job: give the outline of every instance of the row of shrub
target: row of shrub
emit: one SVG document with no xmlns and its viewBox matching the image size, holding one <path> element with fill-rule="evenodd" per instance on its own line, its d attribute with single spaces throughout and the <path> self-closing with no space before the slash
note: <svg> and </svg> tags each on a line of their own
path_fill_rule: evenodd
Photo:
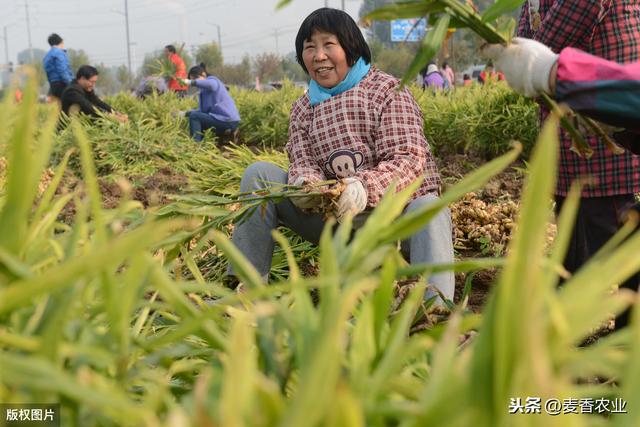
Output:
<svg viewBox="0 0 640 427">
<path fill-rule="evenodd" d="M 412 86 L 412 92 L 423 112 L 425 133 L 429 142 L 437 153 L 464 153 L 489 159 L 504 153 L 511 147 L 511 142 L 517 140 L 523 144 L 525 156 L 529 154 L 538 133 L 538 108 L 535 102 L 514 92 L 503 83 L 486 86 L 476 85 L 457 89 L 451 92 L 434 94 Z"/>
<path fill-rule="evenodd" d="M 498 84 L 487 87 L 480 86 L 460 88 L 448 93 L 434 94 L 414 86 L 411 89 L 423 112 L 427 139 L 436 153 L 466 153 L 475 158 L 492 158 L 507 151 L 512 140 L 523 142 L 525 154 L 530 150 L 537 132 L 537 107 L 534 102 L 511 91 L 506 85 Z M 187 121 L 177 113 L 198 106 L 195 98 L 180 99 L 170 94 L 146 99 L 141 101 L 128 94 L 120 94 L 108 100 L 115 108 L 128 114 L 131 119 L 127 125 L 104 119 L 98 124 L 85 127 L 93 143 L 99 175 L 152 175 L 156 170 L 167 167 L 182 173 L 193 169 L 192 155 L 198 156 L 211 150 L 207 144 L 196 144 L 189 138 Z M 304 92 L 299 88 L 286 83 L 281 90 L 266 93 L 234 88 L 230 91 L 241 113 L 240 142 L 254 146 L 280 149 L 286 144 L 291 104 Z M 68 129 L 56 135 L 55 159 L 60 159 L 73 142 Z M 207 140 L 211 141 L 215 138 L 211 134 Z"/>
<path fill-rule="evenodd" d="M 535 102 L 512 91 L 504 84 L 495 84 L 490 86 L 475 86 L 458 88 L 453 91 L 434 94 L 414 85 L 410 88 L 423 113 L 425 133 L 430 144 L 436 152 L 448 153 L 450 152 L 465 153 L 486 158 L 492 158 L 509 150 L 511 140 L 518 140 L 523 143 L 525 153 L 529 152 L 537 134 L 538 128 L 538 109 Z M 256 143 L 271 147 L 281 147 L 286 143 L 290 106 L 304 92 L 299 88 L 286 84 L 281 91 L 262 93 L 243 90 L 233 90 L 232 94 L 240 111 L 242 122 L 240 127 L 242 139 L 247 142 Z"/>
</svg>

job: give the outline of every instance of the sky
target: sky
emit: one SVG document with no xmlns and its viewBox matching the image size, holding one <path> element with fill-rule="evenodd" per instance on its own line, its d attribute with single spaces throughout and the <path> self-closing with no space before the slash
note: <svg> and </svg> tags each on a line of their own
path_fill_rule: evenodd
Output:
<svg viewBox="0 0 640 427">
<path fill-rule="evenodd" d="M 223 56 L 226 63 L 239 63 L 244 54 L 253 55 L 270 51 L 284 55 L 294 50 L 294 41 L 299 25 L 310 12 L 328 3 L 329 7 L 341 8 L 342 0 L 293 0 L 285 9 L 274 10 L 278 0 L 128 0 L 130 37 L 133 68 L 137 69 L 142 63 L 144 55 L 173 42 L 182 43 L 191 50 L 192 46 L 218 40 L 217 28 L 220 27 Z M 32 47 L 48 50 L 47 38 L 50 33 L 56 32 L 64 39 L 66 48 L 83 49 L 89 56 L 92 62 L 113 66 L 127 63 L 125 11 L 125 0 L 0 0 L 2 12 L 0 19 L 0 37 L 6 27 L 9 60 L 17 64 L 17 53 L 29 47 L 26 5 L 28 6 Z M 362 0 L 344 0 L 346 11 L 357 21 Z M 5 44 L 3 39 L 0 43 L 0 64 L 5 62 Z"/>
</svg>

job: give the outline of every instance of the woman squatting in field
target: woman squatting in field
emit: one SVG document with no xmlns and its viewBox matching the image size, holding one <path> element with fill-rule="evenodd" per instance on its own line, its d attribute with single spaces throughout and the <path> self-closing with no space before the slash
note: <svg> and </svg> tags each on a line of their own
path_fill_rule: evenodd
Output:
<svg viewBox="0 0 640 427">
<path fill-rule="evenodd" d="M 240 117 L 235 104 L 222 81 L 214 76 L 208 75 L 204 64 L 190 68 L 188 75 L 189 79 L 183 80 L 186 85 L 192 85 L 200 89 L 198 109 L 189 111 L 187 115 L 189 121 L 190 135 L 198 142 L 202 141 L 203 137 L 203 132 L 208 129 L 213 129 L 218 135 L 222 134 L 226 131 L 234 131 L 238 128 L 240 121 Z"/>
<path fill-rule="evenodd" d="M 259 191 L 276 184 L 306 185 L 330 179 L 342 179 L 345 187 L 338 200 L 336 217 L 340 223 L 348 215 L 355 215 L 354 224 L 362 223 L 370 210 L 376 207 L 387 188 L 394 182 L 398 192 L 420 178 L 424 179 L 405 210 L 405 214 L 438 200 L 441 184 L 440 177 L 423 132 L 423 119 L 421 111 L 407 88 L 400 89 L 397 79 L 371 66 L 370 50 L 354 20 L 343 11 L 322 7 L 310 14 L 301 25 L 295 41 L 297 60 L 311 79 L 309 91 L 294 103 L 290 116 L 289 135 L 286 147 L 289 159 L 289 168 L 287 172 L 273 164 L 264 162 L 254 163 L 245 170 L 241 183 L 241 192 Z M 232 241 L 264 277 L 269 274 L 274 246 L 271 231 L 282 223 L 314 244 L 318 242 L 325 222 L 321 214 L 309 213 L 320 200 L 313 197 L 302 197 L 275 203 L 269 202 L 265 210 L 256 212 L 244 222 L 236 226 Z M 429 224 L 401 244 L 411 263 L 448 263 L 453 261 L 452 228 L 449 209 L 443 209 Z M 454 279 L 452 271 L 432 275 L 427 281 L 447 299 L 453 299 Z M 424 298 L 436 296 L 437 292 L 429 288 Z"/>
</svg>

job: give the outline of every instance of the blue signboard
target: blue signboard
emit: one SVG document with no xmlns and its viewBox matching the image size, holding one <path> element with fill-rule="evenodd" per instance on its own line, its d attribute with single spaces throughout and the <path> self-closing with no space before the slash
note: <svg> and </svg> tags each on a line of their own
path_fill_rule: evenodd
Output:
<svg viewBox="0 0 640 427">
<path fill-rule="evenodd" d="M 426 30 L 426 24 L 425 19 L 414 18 L 412 19 L 399 19 L 390 21 L 391 31 L 391 42 L 402 42 L 406 41 L 411 42 L 415 42 L 419 41 L 424 37 Z"/>
</svg>

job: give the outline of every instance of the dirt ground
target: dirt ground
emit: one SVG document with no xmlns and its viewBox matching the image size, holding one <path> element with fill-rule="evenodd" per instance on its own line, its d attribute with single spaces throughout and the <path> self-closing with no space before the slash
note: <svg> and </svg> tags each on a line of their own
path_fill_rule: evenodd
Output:
<svg viewBox="0 0 640 427">
<path fill-rule="evenodd" d="M 498 256 L 503 255 L 511 236 L 511 229 L 507 227 L 510 223 L 514 223 L 523 183 L 525 165 L 516 163 L 489 181 L 481 190 L 467 195 L 465 199 L 451 206 L 455 237 L 454 246 L 457 258 L 462 259 L 466 258 Z M 472 162 L 465 155 L 455 154 L 438 159 L 439 167 L 445 189 L 457 182 L 464 176 L 481 165 L 482 161 Z M 495 268 L 476 272 L 472 276 L 468 307 L 475 312 L 479 312 L 485 303 L 489 292 L 499 273 Z M 456 274 L 456 289 L 454 301 L 458 303 L 462 296 L 467 274 Z"/>
<path fill-rule="evenodd" d="M 510 239 L 512 230 L 507 225 L 515 222 L 525 174 L 526 166 L 520 163 L 516 163 L 492 179 L 480 190 L 467 194 L 464 199 L 451 205 L 452 217 L 454 221 L 454 247 L 456 259 L 498 256 L 503 256 Z M 130 198 L 140 201 L 146 208 L 170 203 L 169 195 L 182 193 L 188 189 L 188 181 L 186 177 L 165 168 L 150 177 L 132 179 L 130 186 L 103 180 L 99 182 L 104 208 L 113 208 L 121 201 L 124 194 L 123 188 L 127 188 L 131 193 Z M 497 269 L 489 269 L 474 272 L 471 276 L 471 288 L 467 308 L 477 313 L 482 311 L 490 291 L 500 273 Z M 444 189 L 456 183 L 464 176 L 482 164 L 481 159 L 476 163 L 461 155 L 452 155 L 440 159 L 439 163 Z M 415 331 L 427 328 L 447 318 L 447 314 L 435 311 L 414 325 Z M 462 273 L 455 276 L 456 284 L 454 303 L 460 302 L 468 275 Z M 613 320 L 595 331 L 582 345 L 587 345 L 613 330 Z M 412 280 L 407 280 L 407 286 L 399 287 L 396 298 L 400 303 L 412 287 Z M 555 224 L 550 224 L 547 233 L 548 242 L 552 241 L 555 235 Z M 318 266 L 309 267 L 312 271 L 307 270 L 305 274 L 314 274 Z M 66 215 L 72 215 L 74 210 L 72 205 Z"/>
<path fill-rule="evenodd" d="M 495 177 L 479 191 L 467 195 L 465 199 L 451 206 L 455 232 L 455 249 L 457 258 L 502 256 L 510 238 L 510 230 L 507 226 L 514 221 L 522 187 L 524 164 L 515 164 Z M 111 180 L 100 179 L 99 184 L 104 208 L 113 208 L 117 206 L 128 191 L 130 199 L 140 201 L 146 208 L 170 203 L 168 195 L 183 193 L 188 187 L 187 178 L 165 167 L 149 177 L 133 177 L 125 184 Z M 483 161 L 473 162 L 463 155 L 450 155 L 439 160 L 439 166 L 445 190 L 480 165 Z M 495 280 L 498 272 L 493 269 L 475 272 L 471 279 L 472 289 L 469 299 L 469 308 L 476 312 L 480 311 Z M 467 278 L 467 274 L 456 274 L 456 303 L 460 299 Z M 64 179 L 66 186 L 65 191 L 70 191 L 82 184 L 76 179 L 69 177 Z M 75 212 L 75 206 L 71 202 L 63 212 L 64 219 L 71 220 Z M 496 224 L 497 218 L 502 218 L 503 224 Z"/>
<path fill-rule="evenodd" d="M 149 177 L 135 177 L 132 179 L 131 198 L 141 202 L 145 207 L 161 206 L 170 202 L 168 195 L 177 194 L 184 192 L 187 186 L 187 178 L 174 172 L 168 168 L 162 168 L 153 175 Z M 116 182 L 110 182 L 102 180 L 100 183 L 100 189 L 103 195 L 104 205 L 105 208 L 112 208 L 118 205 L 124 194 L 122 185 Z"/>
<path fill-rule="evenodd" d="M 524 164 L 516 163 L 492 179 L 482 188 L 450 206 L 454 225 L 454 247 L 456 259 L 498 256 L 503 256 L 511 237 L 510 224 L 515 223 L 526 169 Z M 99 178 L 99 185 L 102 195 L 104 208 L 115 208 L 121 201 L 127 192 L 128 198 L 139 201 L 146 207 L 160 206 L 170 202 L 169 195 L 183 193 L 188 190 L 188 178 L 165 167 L 149 177 L 134 177 L 125 183 Z M 491 289 L 499 274 L 497 268 L 473 272 L 470 277 L 471 287 L 467 308 L 474 312 L 481 312 Z M 450 155 L 439 159 L 439 166 L 445 190 L 484 162 L 480 160 L 473 162 L 463 155 Z M 463 273 L 455 275 L 456 285 L 454 303 L 460 302 L 468 275 Z M 73 191 L 82 183 L 74 176 L 64 176 L 61 192 Z M 434 319 L 424 319 L 414 326 L 419 329 L 423 329 L 445 318 L 442 313 L 431 313 Z M 73 201 L 66 206 L 61 215 L 64 222 L 71 222 L 75 213 L 75 208 Z M 610 332 L 614 327 L 610 324 L 599 329 L 586 341 L 585 345 Z M 397 300 L 401 301 L 411 288 L 412 284 L 410 279 L 406 285 L 398 289 Z M 53 172 L 48 170 L 42 177 L 41 182 L 43 188 L 50 182 Z M 547 234 L 548 241 L 552 241 L 555 234 L 555 224 L 550 224 Z"/>
</svg>

